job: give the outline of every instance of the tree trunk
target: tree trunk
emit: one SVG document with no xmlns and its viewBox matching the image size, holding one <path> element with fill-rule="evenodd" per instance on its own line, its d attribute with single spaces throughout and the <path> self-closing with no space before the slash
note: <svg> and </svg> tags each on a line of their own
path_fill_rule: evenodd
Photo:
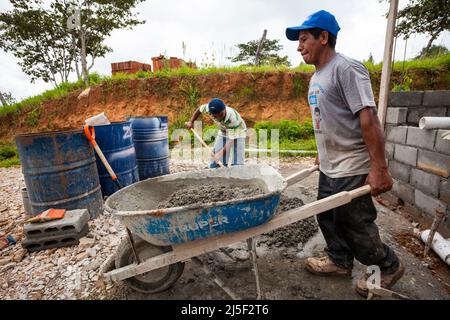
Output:
<svg viewBox="0 0 450 320">
<path fill-rule="evenodd" d="M 434 40 L 436 39 L 439 34 L 439 32 L 436 32 L 431 34 L 431 37 L 426 47 L 425 48 L 424 52 L 425 56 L 427 56 Z"/>
<path fill-rule="evenodd" d="M 2 93 L 0 91 L 0 100 L 3 106 L 7 106 L 8 104 L 4 98 Z"/>
<path fill-rule="evenodd" d="M 86 35 L 85 30 L 81 30 L 80 32 L 81 42 L 81 57 L 82 73 L 84 82 L 86 87 L 90 86 L 89 85 L 89 81 L 87 65 L 86 56 Z"/>
<path fill-rule="evenodd" d="M 255 58 L 255 66 L 259 66 L 260 63 L 259 58 L 261 49 L 264 41 L 266 37 L 267 32 L 266 28 L 263 33 L 263 35 L 258 45 Z"/>
<path fill-rule="evenodd" d="M 76 40 L 75 36 L 72 35 L 72 46 L 73 54 L 72 52 L 74 59 L 75 69 L 77 76 L 77 80 L 80 80 L 81 78 L 81 76 L 78 63 L 79 63 L 79 61 L 78 57 L 79 57 L 78 53 L 78 49 L 76 44 Z"/>
</svg>

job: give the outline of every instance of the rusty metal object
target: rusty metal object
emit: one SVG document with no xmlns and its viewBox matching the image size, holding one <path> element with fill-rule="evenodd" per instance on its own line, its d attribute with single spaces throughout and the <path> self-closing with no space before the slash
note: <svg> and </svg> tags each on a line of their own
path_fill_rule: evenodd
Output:
<svg viewBox="0 0 450 320">
<path fill-rule="evenodd" d="M 439 208 L 435 209 L 435 217 L 433 221 L 427 241 L 425 245 L 424 252 L 424 257 L 426 257 L 430 248 L 435 234 L 440 224 L 444 218 L 445 214 L 443 209 L 442 208 Z"/>
</svg>

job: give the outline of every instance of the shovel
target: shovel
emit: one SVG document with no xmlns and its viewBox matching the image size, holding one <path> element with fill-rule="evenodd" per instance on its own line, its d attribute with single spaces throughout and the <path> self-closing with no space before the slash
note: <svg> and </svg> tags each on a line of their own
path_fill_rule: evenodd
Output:
<svg viewBox="0 0 450 320">
<path fill-rule="evenodd" d="M 85 125 L 84 128 L 84 132 L 86 136 L 93 146 L 97 154 L 108 172 L 115 183 L 119 189 L 122 189 L 123 187 L 120 183 L 116 175 L 106 159 L 103 153 L 99 147 L 95 140 L 95 132 L 94 127 L 90 127 L 89 125 Z"/>
<path fill-rule="evenodd" d="M 211 148 L 207 145 L 196 131 L 192 128 L 189 130 L 191 130 L 196 138 L 201 142 L 204 147 L 208 149 L 212 156 L 214 161 L 221 167 L 224 167 L 223 163 L 218 159 L 215 156 L 215 154 Z"/>
</svg>

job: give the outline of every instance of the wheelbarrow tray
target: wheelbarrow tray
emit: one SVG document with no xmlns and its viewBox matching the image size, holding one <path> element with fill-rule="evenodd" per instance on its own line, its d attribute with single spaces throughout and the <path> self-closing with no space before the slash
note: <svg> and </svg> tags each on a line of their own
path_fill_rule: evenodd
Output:
<svg viewBox="0 0 450 320">
<path fill-rule="evenodd" d="M 131 185 L 117 192 L 108 198 L 105 204 L 105 209 L 119 219 L 133 234 L 154 245 L 161 246 L 166 246 L 178 244 L 239 231 L 257 226 L 266 222 L 272 218 L 280 201 L 281 192 L 287 187 L 286 180 L 272 167 L 265 165 L 246 165 L 227 168 L 209 169 L 176 173 L 144 180 Z M 179 188 L 213 182 L 234 185 L 241 183 L 259 186 L 264 190 L 264 194 L 241 199 L 161 209 L 156 209 L 159 203 L 166 200 L 170 194 Z"/>
</svg>

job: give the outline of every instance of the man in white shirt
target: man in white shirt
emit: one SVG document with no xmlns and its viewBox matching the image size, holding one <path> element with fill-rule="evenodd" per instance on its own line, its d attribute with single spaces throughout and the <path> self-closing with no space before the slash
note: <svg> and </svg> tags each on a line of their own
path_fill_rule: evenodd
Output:
<svg viewBox="0 0 450 320">
<path fill-rule="evenodd" d="M 225 166 L 228 164 L 231 148 L 233 148 L 233 156 L 232 165 L 244 165 L 246 129 L 247 128 L 244 120 L 236 110 L 228 106 L 220 99 L 214 98 L 209 103 L 201 105 L 200 107 L 196 109 L 190 120 L 186 125 L 189 129 L 193 128 L 193 124 L 198 117 L 203 113 L 210 115 L 215 124 L 218 126 L 219 130 L 215 140 L 215 144 L 213 150 L 216 159 L 219 159 Z M 213 159 L 210 165 L 211 168 L 217 168 L 219 164 Z"/>
</svg>

